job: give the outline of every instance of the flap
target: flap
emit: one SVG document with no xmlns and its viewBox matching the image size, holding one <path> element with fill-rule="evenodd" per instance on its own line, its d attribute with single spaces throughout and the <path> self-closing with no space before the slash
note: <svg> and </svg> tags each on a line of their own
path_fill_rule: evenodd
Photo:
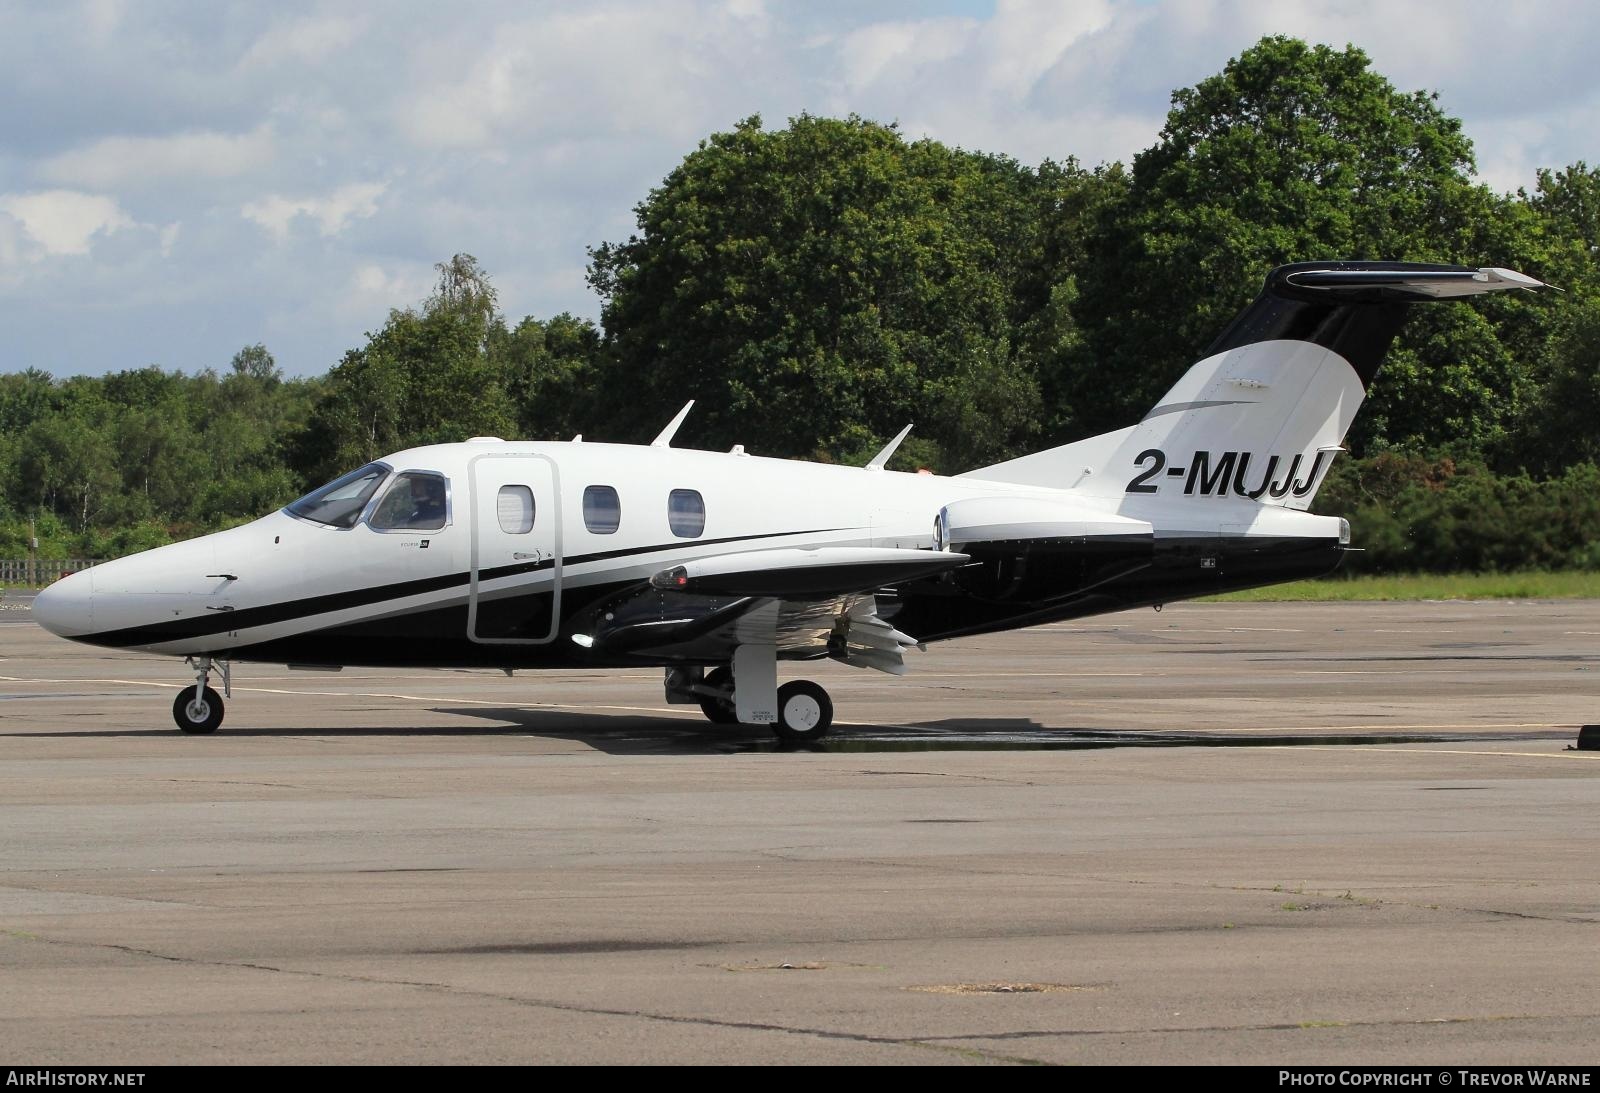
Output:
<svg viewBox="0 0 1600 1093">
<path fill-rule="evenodd" d="M 654 575 L 650 583 L 658 589 L 717 596 L 763 596 L 804 599 L 851 594 L 950 570 L 970 561 L 967 555 L 946 551 L 867 547 L 826 547 L 814 549 L 789 548 L 735 553 L 697 559 Z"/>
</svg>

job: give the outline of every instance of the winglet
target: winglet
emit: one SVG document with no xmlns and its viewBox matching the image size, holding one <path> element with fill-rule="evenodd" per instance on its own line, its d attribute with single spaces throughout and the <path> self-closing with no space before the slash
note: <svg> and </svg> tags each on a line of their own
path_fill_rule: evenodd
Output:
<svg viewBox="0 0 1600 1093">
<path fill-rule="evenodd" d="M 870 471 L 881 471 L 905 438 L 912 430 L 914 424 L 908 424 L 863 468 Z"/>
<path fill-rule="evenodd" d="M 651 447 L 669 447 L 671 440 L 694 404 L 694 400 L 690 399 L 684 406 L 652 442 Z"/>
</svg>

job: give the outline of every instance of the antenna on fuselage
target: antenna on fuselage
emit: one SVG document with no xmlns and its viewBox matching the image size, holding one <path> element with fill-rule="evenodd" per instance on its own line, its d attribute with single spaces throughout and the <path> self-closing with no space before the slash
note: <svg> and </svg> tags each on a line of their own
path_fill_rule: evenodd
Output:
<svg viewBox="0 0 1600 1093">
<path fill-rule="evenodd" d="M 694 400 L 690 399 L 684 406 L 652 442 L 650 446 L 657 447 L 669 447 L 671 440 L 694 404 Z"/>
<path fill-rule="evenodd" d="M 572 439 L 571 443 L 583 443 L 583 434 L 578 432 Z"/>
<path fill-rule="evenodd" d="M 913 428 L 913 424 L 909 423 L 863 468 L 870 471 L 880 471 L 884 469 L 888 461 Z"/>
</svg>

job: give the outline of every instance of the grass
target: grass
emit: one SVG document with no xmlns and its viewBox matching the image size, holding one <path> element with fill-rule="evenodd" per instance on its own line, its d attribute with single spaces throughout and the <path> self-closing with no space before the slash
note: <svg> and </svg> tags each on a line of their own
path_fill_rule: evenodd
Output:
<svg viewBox="0 0 1600 1093">
<path fill-rule="evenodd" d="M 1538 600 L 1600 598 L 1600 572 L 1573 571 L 1496 574 L 1412 575 L 1337 577 L 1303 581 L 1207 597 L 1202 602 L 1333 601 L 1501 600 L 1518 599 Z"/>
</svg>

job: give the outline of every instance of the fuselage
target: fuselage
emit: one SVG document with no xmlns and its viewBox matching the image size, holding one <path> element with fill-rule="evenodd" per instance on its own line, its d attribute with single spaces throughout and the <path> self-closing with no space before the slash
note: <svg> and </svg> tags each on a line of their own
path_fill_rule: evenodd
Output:
<svg viewBox="0 0 1600 1093">
<path fill-rule="evenodd" d="M 530 667 L 706 661 L 704 649 L 625 651 L 571 640 L 612 622 L 606 605 L 625 602 L 636 615 L 657 603 L 642 591 L 652 577 L 682 563 L 738 552 L 854 547 L 962 550 L 973 560 L 956 572 L 874 591 L 886 619 L 926 642 L 1328 572 L 1343 554 L 1340 522 L 1238 498 L 1174 499 L 1134 494 L 1111 498 L 978 479 L 872 470 L 666 447 L 480 440 L 406 450 L 380 460 L 365 480 L 348 487 L 357 510 L 326 523 L 333 506 L 291 506 L 245 525 L 93 567 L 43 591 L 34 605 L 38 621 L 62 636 L 105 646 L 273 663 Z M 960 512 L 999 511 L 985 539 L 939 541 L 962 533 Z M 443 489 L 438 516 L 416 517 L 422 481 Z M 825 656 L 825 645 L 800 641 L 785 656 Z"/>
</svg>

